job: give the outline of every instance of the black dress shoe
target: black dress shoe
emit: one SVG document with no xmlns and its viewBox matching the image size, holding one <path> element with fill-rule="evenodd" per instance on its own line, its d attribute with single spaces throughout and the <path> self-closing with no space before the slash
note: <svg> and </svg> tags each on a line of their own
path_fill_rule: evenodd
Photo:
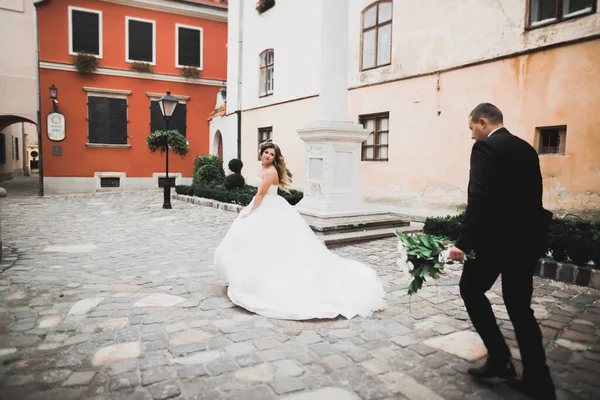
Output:
<svg viewBox="0 0 600 400">
<path fill-rule="evenodd" d="M 508 385 L 515 390 L 536 400 L 556 400 L 555 388 L 551 378 L 549 378 L 539 382 L 533 382 L 522 380 L 513 379 L 506 382 Z"/>
<path fill-rule="evenodd" d="M 479 368 L 469 368 L 467 372 L 471 375 L 477 378 L 483 379 L 488 378 L 498 378 L 507 379 L 514 378 L 516 375 L 515 369 L 513 363 L 509 360 L 497 361 L 493 360 L 488 357 L 488 358 L 483 366 Z"/>
</svg>

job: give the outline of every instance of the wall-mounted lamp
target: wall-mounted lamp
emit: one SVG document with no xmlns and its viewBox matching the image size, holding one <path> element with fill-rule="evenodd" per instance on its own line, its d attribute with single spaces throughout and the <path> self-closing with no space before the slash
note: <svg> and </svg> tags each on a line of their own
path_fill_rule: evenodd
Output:
<svg viewBox="0 0 600 400">
<path fill-rule="evenodd" d="M 50 98 L 51 98 L 53 103 L 54 111 L 55 113 L 57 110 L 58 99 L 57 101 L 58 94 L 58 90 L 53 83 L 52 85 L 49 89 Z"/>
</svg>

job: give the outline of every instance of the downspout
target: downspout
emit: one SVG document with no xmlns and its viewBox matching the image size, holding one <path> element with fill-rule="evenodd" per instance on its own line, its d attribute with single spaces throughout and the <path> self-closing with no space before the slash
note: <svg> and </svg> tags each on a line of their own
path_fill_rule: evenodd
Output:
<svg viewBox="0 0 600 400">
<path fill-rule="evenodd" d="M 239 4 L 238 27 L 238 59 L 237 82 L 237 102 L 236 106 L 237 124 L 237 158 L 241 160 L 241 156 L 242 120 L 242 73 L 243 35 L 243 1 L 241 0 L 237 3 Z"/>
<path fill-rule="evenodd" d="M 38 20 L 37 11 L 38 13 L 38 2 L 34 3 L 35 8 L 34 13 L 34 25 L 35 47 L 35 58 L 37 67 L 36 69 L 37 91 L 38 104 L 37 105 L 37 123 L 38 145 L 38 153 L 39 159 L 38 163 L 39 179 L 39 185 L 38 192 L 39 196 L 44 196 L 44 187 L 43 164 L 43 146 L 41 122 L 41 107 L 40 72 L 39 49 L 39 41 Z M 41 1 L 39 4 L 44 4 Z"/>
</svg>

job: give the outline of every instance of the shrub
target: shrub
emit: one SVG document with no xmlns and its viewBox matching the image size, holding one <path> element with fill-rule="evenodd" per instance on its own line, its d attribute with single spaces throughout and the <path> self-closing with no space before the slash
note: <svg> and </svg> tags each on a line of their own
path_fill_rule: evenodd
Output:
<svg viewBox="0 0 600 400">
<path fill-rule="evenodd" d="M 186 78 L 195 79 L 199 78 L 200 73 L 197 67 L 192 67 L 186 66 L 180 69 L 180 75 Z"/>
<path fill-rule="evenodd" d="M 547 252 L 551 253 L 553 259 L 558 262 L 570 262 L 582 266 L 593 260 L 595 269 L 600 269 L 600 223 L 587 221 L 562 218 L 554 218 L 549 229 L 547 245 Z M 424 233 L 435 236 L 445 238 L 450 241 L 457 240 L 464 214 L 454 216 L 427 218 L 424 225 Z"/>
<path fill-rule="evenodd" d="M 91 73 L 97 70 L 98 63 L 98 59 L 94 55 L 83 53 L 78 53 L 74 58 L 74 64 L 76 68 L 79 72 L 86 73 Z"/>
<path fill-rule="evenodd" d="M 194 180 L 198 182 L 203 185 L 214 186 L 223 184 L 224 177 L 224 173 L 222 169 L 218 166 L 212 163 L 203 166 L 199 169 L 194 176 Z"/>
<path fill-rule="evenodd" d="M 243 167 L 243 163 L 240 159 L 235 158 L 231 160 L 230 160 L 228 164 L 228 166 L 229 170 L 235 174 L 240 174 Z"/>
<path fill-rule="evenodd" d="M 231 190 L 244 188 L 246 184 L 244 177 L 240 174 L 239 173 L 235 173 L 230 175 L 225 178 L 225 185 L 224 185 L 227 190 Z"/>
<path fill-rule="evenodd" d="M 223 161 L 218 156 L 210 155 L 202 155 L 197 157 L 194 162 L 194 176 L 193 181 L 194 185 L 209 185 L 222 184 L 225 177 L 225 173 L 223 169 Z M 212 166 L 208 169 L 201 173 L 200 170 L 204 167 L 210 165 Z M 204 179 L 208 178 L 208 180 Z"/>
<path fill-rule="evenodd" d="M 258 190 L 256 187 L 248 185 L 239 189 L 227 190 L 224 186 L 216 185 L 209 186 L 205 185 L 195 185 L 189 186 L 183 185 L 179 185 L 175 187 L 177 194 L 206 198 L 222 202 L 247 206 L 252 200 Z M 303 195 L 302 191 L 290 190 L 290 193 L 284 192 L 282 197 L 288 201 L 292 206 L 302 199 Z"/>
<path fill-rule="evenodd" d="M 130 68 L 134 71 L 142 73 L 152 73 L 153 71 L 153 67 L 150 63 L 142 62 L 137 62 L 137 61 L 130 64 Z"/>
</svg>

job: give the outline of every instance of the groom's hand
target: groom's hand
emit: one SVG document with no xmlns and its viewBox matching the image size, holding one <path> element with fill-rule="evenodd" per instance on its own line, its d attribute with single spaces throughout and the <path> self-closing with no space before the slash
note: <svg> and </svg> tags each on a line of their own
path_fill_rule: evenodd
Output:
<svg viewBox="0 0 600 400">
<path fill-rule="evenodd" d="M 462 262 L 464 261 L 465 253 L 461 250 L 454 246 L 453 245 L 450 249 L 448 257 L 451 260 L 458 262 Z"/>
</svg>

